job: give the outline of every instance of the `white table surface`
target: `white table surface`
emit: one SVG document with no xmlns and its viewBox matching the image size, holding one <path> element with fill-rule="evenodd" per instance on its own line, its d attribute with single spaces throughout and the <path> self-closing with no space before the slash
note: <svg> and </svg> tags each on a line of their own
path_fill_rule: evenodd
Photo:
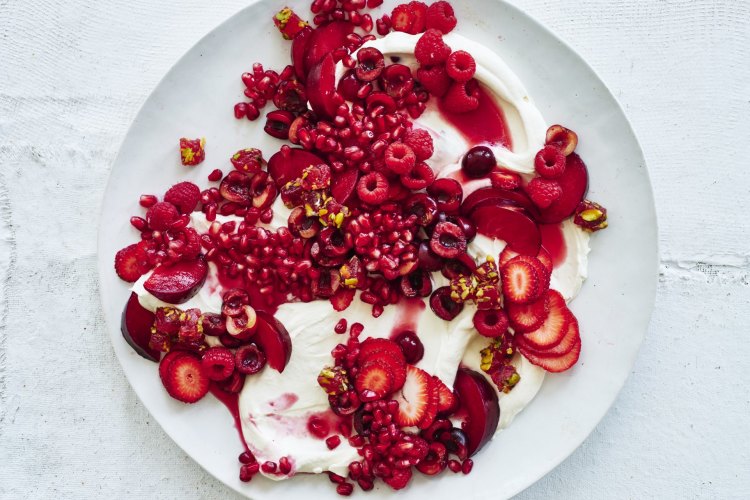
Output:
<svg viewBox="0 0 750 500">
<path fill-rule="evenodd" d="M 205 33 L 245 5 L 244 0 L 102 0 L 0 0 L 0 389 L 0 498 L 235 498 L 234 494 L 195 464 L 156 425 L 128 385 L 110 347 L 99 308 L 96 271 L 96 223 L 105 182 L 119 146 L 140 105 L 171 65 Z M 653 183 L 659 217 L 662 266 L 654 317 L 632 375 L 609 414 L 573 456 L 518 498 L 750 498 L 750 179 L 750 4 L 745 0 L 516 0 L 517 4 L 563 37 L 591 63 L 623 105 L 641 141 Z"/>
</svg>

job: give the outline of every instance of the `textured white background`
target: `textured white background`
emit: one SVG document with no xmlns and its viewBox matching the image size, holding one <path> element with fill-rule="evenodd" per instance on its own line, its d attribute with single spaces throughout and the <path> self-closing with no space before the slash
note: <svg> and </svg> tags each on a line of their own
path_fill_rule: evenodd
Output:
<svg viewBox="0 0 750 500">
<path fill-rule="evenodd" d="M 121 140 L 144 99 L 177 58 L 218 23 L 244 6 L 244 0 L 104 0 L 0 0 L 0 367 L 0 498 L 234 498 L 234 494 L 207 474 L 169 440 L 136 399 L 109 347 L 99 306 L 95 263 L 97 220 L 104 185 Z M 661 274 L 654 318 L 633 373 L 615 405 L 588 440 L 566 461 L 519 498 L 750 498 L 750 223 L 746 213 L 750 210 L 750 4 L 745 0 L 516 0 L 517 4 L 563 37 L 592 64 L 625 107 L 644 148 L 654 186 L 660 226 Z"/>
</svg>

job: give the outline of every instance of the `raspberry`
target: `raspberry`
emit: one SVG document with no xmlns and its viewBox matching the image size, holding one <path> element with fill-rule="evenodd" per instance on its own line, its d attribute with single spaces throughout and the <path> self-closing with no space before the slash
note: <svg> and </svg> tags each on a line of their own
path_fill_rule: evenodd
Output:
<svg viewBox="0 0 750 500">
<path fill-rule="evenodd" d="M 410 173 L 402 175 L 400 178 L 401 182 L 406 188 L 417 191 L 428 187 L 435 181 L 435 173 L 429 165 L 423 162 L 418 162 Z"/>
<path fill-rule="evenodd" d="M 400 175 L 407 174 L 412 170 L 416 162 L 416 157 L 414 152 L 410 147 L 405 144 L 400 142 L 389 144 L 385 152 L 385 163 L 387 168 L 393 172 Z"/>
<path fill-rule="evenodd" d="M 407 5 L 411 11 L 412 20 L 411 27 L 408 33 L 413 34 L 418 34 L 425 31 L 428 7 L 425 3 L 418 1 L 412 1 Z"/>
<path fill-rule="evenodd" d="M 521 186 L 521 177 L 515 173 L 501 170 L 492 172 L 489 175 L 492 187 L 513 191 L 517 189 Z"/>
<path fill-rule="evenodd" d="M 434 29 L 430 29 L 423 34 L 416 43 L 414 53 L 417 60 L 421 65 L 429 66 L 444 63 L 451 54 L 451 48 L 443 41 L 442 34 L 439 30 Z"/>
<path fill-rule="evenodd" d="M 448 57 L 446 63 L 446 71 L 451 78 L 458 82 L 467 82 L 473 77 L 476 71 L 476 64 L 472 55 L 465 51 L 459 50 L 451 53 Z"/>
<path fill-rule="evenodd" d="M 557 181 L 537 177 L 532 179 L 526 187 L 527 192 L 532 200 L 538 207 L 543 209 L 548 207 L 562 195 L 562 189 Z"/>
<path fill-rule="evenodd" d="M 426 25 L 428 29 L 438 29 L 444 34 L 448 33 L 454 29 L 457 23 L 457 19 L 454 15 L 454 11 L 450 3 L 441 0 L 430 5 L 427 10 L 426 21 Z"/>
<path fill-rule="evenodd" d="M 181 214 L 188 214 L 196 208 L 200 198 L 200 188 L 192 182 L 185 181 L 174 185 L 165 193 L 164 201 L 173 204 Z"/>
<path fill-rule="evenodd" d="M 405 137 L 403 142 L 410 147 L 416 156 L 416 161 L 424 161 L 428 159 L 433 155 L 434 149 L 433 139 L 427 130 L 421 129 L 412 129 Z"/>
<path fill-rule="evenodd" d="M 225 380 L 231 376 L 235 368 L 235 356 L 230 350 L 224 347 L 214 346 L 205 351 L 202 357 L 201 363 L 209 379 L 216 381 Z"/>
<path fill-rule="evenodd" d="M 434 66 L 417 68 L 417 78 L 424 88 L 432 95 L 436 97 L 443 97 L 448 91 L 452 82 L 445 69 L 445 65 L 438 65 Z"/>
<path fill-rule="evenodd" d="M 378 172 L 372 172 L 361 177 L 357 185 L 357 192 L 360 200 L 371 205 L 378 205 L 384 202 L 388 198 L 389 185 L 388 181 L 384 175 Z"/>
<path fill-rule="evenodd" d="M 557 145 L 547 145 L 536 154 L 535 161 L 535 170 L 542 177 L 550 179 L 558 178 L 564 173 L 566 165 L 566 157 L 562 150 Z"/>
<path fill-rule="evenodd" d="M 179 216 L 178 210 L 176 208 L 172 203 L 164 202 L 158 202 L 147 211 L 146 218 L 149 226 L 152 230 L 163 231 L 169 228 L 170 224 L 176 220 Z"/>
<path fill-rule="evenodd" d="M 200 164 L 205 158 L 205 138 L 190 140 L 186 138 L 181 138 L 179 144 L 182 164 L 186 166 L 194 166 Z"/>
<path fill-rule="evenodd" d="M 394 8 L 391 14 L 392 29 L 395 31 L 410 32 L 414 20 L 408 4 L 401 4 Z"/>
<path fill-rule="evenodd" d="M 443 105 L 447 111 L 455 113 L 464 113 L 472 111 L 478 108 L 479 104 L 479 99 L 478 84 L 475 79 L 467 82 L 454 82 L 451 86 L 444 98 Z"/>
</svg>

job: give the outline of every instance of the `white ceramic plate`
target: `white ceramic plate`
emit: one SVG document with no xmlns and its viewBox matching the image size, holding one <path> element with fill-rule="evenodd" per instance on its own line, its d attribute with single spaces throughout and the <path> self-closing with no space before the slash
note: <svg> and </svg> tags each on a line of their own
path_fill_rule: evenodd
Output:
<svg viewBox="0 0 750 500">
<path fill-rule="evenodd" d="M 588 280 L 572 307 L 581 324 L 583 349 L 579 365 L 564 374 L 548 376 L 540 393 L 515 422 L 477 456 L 472 476 L 446 474 L 430 479 L 418 477 L 409 488 L 398 493 L 399 498 L 505 498 L 520 492 L 560 463 L 588 436 L 612 404 L 629 373 L 646 330 L 653 306 L 657 279 L 657 224 L 649 179 L 640 146 L 619 104 L 592 69 L 567 45 L 517 8 L 495 0 L 454 1 L 459 19 L 458 32 L 488 46 L 500 54 L 517 73 L 549 123 L 563 123 L 577 131 L 581 139 L 579 150 L 590 170 L 590 197 L 609 208 L 610 228 L 593 237 Z M 258 478 L 247 485 L 239 481 L 237 456 L 242 450 L 230 413 L 211 396 L 190 407 L 170 399 L 159 382 L 156 365 L 138 356 L 120 336 L 120 315 L 129 293 L 112 269 L 114 253 L 137 238 L 127 219 L 138 212 L 137 197 L 142 193 L 162 193 L 175 182 L 188 179 L 205 187 L 207 174 L 214 168 L 230 169 L 229 156 L 241 147 L 256 146 L 270 153 L 282 144 L 262 133 L 262 122 L 235 121 L 231 106 L 242 98 L 240 76 L 255 60 L 277 69 L 287 64 L 289 47 L 279 36 L 270 19 L 281 3 L 262 0 L 247 7 L 204 37 L 170 70 L 142 107 L 126 137 L 111 174 L 104 199 L 99 238 L 99 266 L 103 306 L 114 349 L 136 394 L 173 440 L 210 473 L 236 491 L 253 498 L 317 498 L 337 496 L 326 477 L 301 477 L 277 483 Z M 177 142 L 181 136 L 207 138 L 207 160 L 194 170 L 179 165 Z M 308 12 L 309 0 L 291 3 L 299 13 Z"/>
</svg>

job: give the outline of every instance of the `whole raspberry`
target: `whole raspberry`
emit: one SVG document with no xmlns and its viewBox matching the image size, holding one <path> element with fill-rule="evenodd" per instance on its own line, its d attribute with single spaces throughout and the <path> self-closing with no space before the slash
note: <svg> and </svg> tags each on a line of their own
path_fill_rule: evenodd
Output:
<svg viewBox="0 0 750 500">
<path fill-rule="evenodd" d="M 387 168 L 396 174 L 401 175 L 409 173 L 416 163 L 416 156 L 413 150 L 405 144 L 400 142 L 396 142 L 389 145 L 385 152 L 385 163 Z"/>
<path fill-rule="evenodd" d="M 411 190 L 419 190 L 428 188 L 435 181 L 435 174 L 431 167 L 427 163 L 419 162 L 415 166 L 410 173 L 401 176 L 400 179 L 402 185 Z"/>
<path fill-rule="evenodd" d="M 164 200 L 165 201 L 174 205 L 181 214 L 190 214 L 196 207 L 200 198 L 200 188 L 192 182 L 185 181 L 174 185 L 165 193 Z"/>
<path fill-rule="evenodd" d="M 357 185 L 357 192 L 361 201 L 371 205 L 379 205 L 385 201 L 388 197 L 389 185 L 388 181 L 384 175 L 379 172 L 372 172 L 361 177 Z"/>
<path fill-rule="evenodd" d="M 472 111 L 478 108 L 479 104 L 479 95 L 478 84 L 475 79 L 467 82 L 454 82 L 444 97 L 443 102 L 444 107 L 447 111 L 455 113 L 464 113 Z"/>
<path fill-rule="evenodd" d="M 512 191 L 519 188 L 521 184 L 521 178 L 517 173 L 499 170 L 490 173 L 489 176 L 492 187 L 508 190 Z"/>
<path fill-rule="evenodd" d="M 554 180 L 545 179 L 537 176 L 536 178 L 532 179 L 526 187 L 526 190 L 532 200 L 539 208 L 543 209 L 548 207 L 562 195 L 562 190 L 558 182 Z"/>
<path fill-rule="evenodd" d="M 451 48 L 443 41 L 442 34 L 439 30 L 433 29 L 429 29 L 420 37 L 415 46 L 414 54 L 418 62 L 422 65 L 429 66 L 444 63 L 451 53 Z"/>
<path fill-rule="evenodd" d="M 452 6 L 446 1 L 441 0 L 430 5 L 427 10 L 426 21 L 426 25 L 428 29 L 434 28 L 440 30 L 443 34 L 448 33 L 454 29 L 457 23 Z"/>
<path fill-rule="evenodd" d="M 448 91 L 452 83 L 451 79 L 446 72 L 444 65 L 434 65 L 436 66 L 422 67 L 418 69 L 416 74 L 417 78 L 422 85 L 432 96 L 439 97 L 443 97 Z"/>
<path fill-rule="evenodd" d="M 158 202 L 149 209 L 146 214 L 146 219 L 151 230 L 165 231 L 179 216 L 179 213 L 174 205 L 168 202 Z"/>
<path fill-rule="evenodd" d="M 405 137 L 403 142 L 412 149 L 416 157 L 417 162 L 423 161 L 428 159 L 433 155 L 434 149 L 433 140 L 429 132 L 423 129 L 412 129 Z"/>
<path fill-rule="evenodd" d="M 451 53 L 448 57 L 446 63 L 446 70 L 449 76 L 454 80 L 458 82 L 467 82 L 473 77 L 476 71 L 476 64 L 472 55 L 465 51 L 459 50 Z"/>
<path fill-rule="evenodd" d="M 535 169 L 538 174 L 545 178 L 552 179 L 560 177 L 564 173 L 566 166 L 566 157 L 561 149 L 555 145 L 547 145 L 536 154 L 535 161 Z"/>
<path fill-rule="evenodd" d="M 216 381 L 224 380 L 231 376 L 235 368 L 235 356 L 230 350 L 224 347 L 214 346 L 205 351 L 202 357 L 201 363 L 209 379 Z"/>
</svg>

